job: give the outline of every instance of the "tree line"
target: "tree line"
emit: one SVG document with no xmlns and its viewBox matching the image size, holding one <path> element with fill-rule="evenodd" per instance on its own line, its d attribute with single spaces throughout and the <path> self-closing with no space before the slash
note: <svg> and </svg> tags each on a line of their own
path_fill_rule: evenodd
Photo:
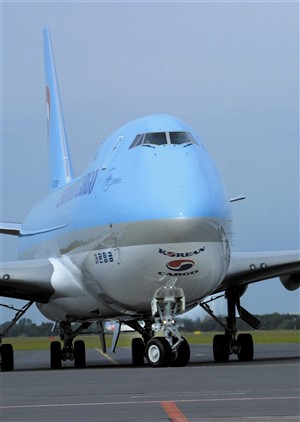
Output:
<svg viewBox="0 0 300 422">
<path fill-rule="evenodd" d="M 256 318 L 261 321 L 261 325 L 260 329 L 267 330 L 283 330 L 300 329 L 300 314 L 286 314 L 272 313 L 274 314 L 255 315 Z M 199 331 L 205 332 L 218 331 L 222 330 L 220 326 L 213 318 L 208 317 L 201 320 L 199 318 L 195 320 L 190 319 L 178 318 L 178 321 L 182 322 L 183 327 L 184 331 L 190 332 Z M 237 327 L 238 331 L 249 331 L 253 329 L 249 325 L 239 318 L 237 318 Z M 226 317 L 219 317 L 223 323 L 226 323 Z"/>
<path fill-rule="evenodd" d="M 54 324 L 51 322 L 43 322 L 39 325 L 35 324 L 31 319 L 26 318 L 22 318 L 19 322 L 12 327 L 6 335 L 6 337 L 16 337 L 25 336 L 32 337 L 57 336 L 59 332 L 58 328 L 53 331 Z M 272 313 L 274 314 L 259 315 L 255 315 L 262 323 L 261 329 L 268 330 L 277 330 L 300 329 L 300 315 L 296 314 L 286 314 Z M 209 317 L 201 320 L 200 318 L 195 320 L 181 317 L 176 320 L 182 327 L 183 331 L 189 332 L 202 331 L 200 332 L 218 331 L 222 330 L 219 324 L 213 319 Z M 244 322 L 237 317 L 237 326 L 239 331 L 248 331 L 252 329 Z M 10 323 L 9 321 L 0 325 L 0 335 Z M 97 332 L 97 328 L 96 324 L 92 324 L 87 332 Z M 220 318 L 225 322 L 226 318 Z"/>
</svg>

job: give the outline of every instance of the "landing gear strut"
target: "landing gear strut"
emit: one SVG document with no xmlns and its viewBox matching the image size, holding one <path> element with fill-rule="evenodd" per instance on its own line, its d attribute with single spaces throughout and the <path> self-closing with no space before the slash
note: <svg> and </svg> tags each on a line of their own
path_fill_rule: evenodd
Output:
<svg viewBox="0 0 300 422">
<path fill-rule="evenodd" d="M 60 322 L 60 328 L 61 332 L 60 337 L 63 342 L 63 347 L 61 347 L 61 343 L 58 341 L 53 341 L 50 346 L 50 365 L 52 369 L 58 369 L 62 367 L 62 361 L 70 360 L 74 362 L 74 366 L 77 368 L 82 368 L 86 366 L 85 348 L 85 344 L 83 340 L 78 340 L 73 343 L 73 339 L 81 332 L 89 327 L 91 324 L 87 322 L 82 323 L 76 331 L 72 331 L 71 324 L 70 322 Z"/>
<path fill-rule="evenodd" d="M 136 321 L 125 321 L 129 326 L 133 328 L 141 334 L 143 338 L 137 338 L 132 340 L 132 361 L 134 365 L 143 365 L 145 356 L 150 366 L 155 367 L 176 366 L 184 366 L 189 362 L 190 356 L 190 349 L 187 341 L 180 335 L 176 321 L 176 314 L 184 312 L 185 308 L 185 299 L 183 289 L 175 287 L 176 280 L 170 282 L 164 287 L 157 290 L 151 303 L 152 311 L 152 318 L 145 321 L 145 326 L 143 327 Z M 154 337 L 155 332 L 159 332 L 165 335 Z"/>
<path fill-rule="evenodd" d="M 236 288 L 226 290 L 225 297 L 227 300 L 227 307 L 228 315 L 226 319 L 226 325 L 218 318 L 214 314 L 208 304 L 209 301 L 201 303 L 200 306 L 221 325 L 225 333 L 222 335 L 215 335 L 213 341 L 213 354 L 215 362 L 228 362 L 230 354 L 237 354 L 239 361 L 249 361 L 253 360 L 254 353 L 253 340 L 251 334 L 241 334 L 237 335 L 236 318 L 236 309 L 237 309 L 241 318 L 249 325 L 256 329 L 261 325 L 260 321 L 243 308 L 241 307 L 240 302 L 241 291 Z"/>
</svg>

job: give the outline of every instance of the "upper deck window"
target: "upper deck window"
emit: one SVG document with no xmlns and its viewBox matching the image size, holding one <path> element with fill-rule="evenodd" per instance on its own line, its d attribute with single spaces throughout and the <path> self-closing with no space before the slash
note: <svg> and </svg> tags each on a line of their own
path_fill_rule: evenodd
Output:
<svg viewBox="0 0 300 422">
<path fill-rule="evenodd" d="M 130 148 L 136 147 L 140 145 L 149 146 L 156 146 L 167 145 L 196 144 L 197 146 L 197 143 L 190 133 L 186 132 L 182 132 L 176 131 L 178 132 L 162 132 L 139 134 L 137 135 L 131 145 Z"/>
</svg>

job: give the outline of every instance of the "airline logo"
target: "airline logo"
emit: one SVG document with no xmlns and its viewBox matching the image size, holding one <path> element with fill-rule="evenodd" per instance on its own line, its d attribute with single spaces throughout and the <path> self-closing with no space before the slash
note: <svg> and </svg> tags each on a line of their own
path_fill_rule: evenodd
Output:
<svg viewBox="0 0 300 422">
<path fill-rule="evenodd" d="M 175 259 L 167 263 L 166 266 L 170 272 L 158 272 L 159 275 L 164 276 L 177 277 L 195 275 L 200 271 L 193 269 L 191 272 L 190 270 L 194 267 L 195 263 L 192 259 L 183 259 L 188 258 L 199 254 L 205 252 L 205 246 L 202 247 L 193 251 L 181 252 L 169 251 L 159 247 L 158 253 L 163 255 L 169 258 L 182 258 L 180 259 Z"/>
<path fill-rule="evenodd" d="M 172 271 L 176 271 L 180 272 L 189 270 L 190 269 L 195 265 L 195 262 L 191 260 L 173 260 L 175 261 L 171 261 L 166 264 L 167 268 Z"/>
<path fill-rule="evenodd" d="M 168 251 L 161 248 L 159 248 L 159 253 L 169 257 L 172 258 L 174 257 L 179 258 L 189 257 L 200 254 L 201 253 L 205 251 L 205 246 L 202 247 L 194 251 L 184 252 L 180 252 Z"/>
<path fill-rule="evenodd" d="M 98 169 L 88 173 L 77 182 L 64 190 L 56 206 L 56 208 L 78 197 L 87 195 L 92 193 L 98 174 Z"/>
<path fill-rule="evenodd" d="M 185 259 L 177 259 L 179 260 L 174 260 L 167 263 L 166 266 L 170 272 L 159 272 L 158 274 L 162 276 L 177 277 L 187 276 L 194 275 L 198 273 L 198 270 L 194 270 L 190 271 L 195 264 L 195 262 L 191 260 Z"/>
</svg>

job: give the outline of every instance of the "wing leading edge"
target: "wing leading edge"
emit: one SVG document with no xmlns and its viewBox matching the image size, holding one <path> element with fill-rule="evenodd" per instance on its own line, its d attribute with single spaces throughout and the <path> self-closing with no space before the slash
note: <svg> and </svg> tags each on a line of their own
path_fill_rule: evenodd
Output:
<svg viewBox="0 0 300 422">
<path fill-rule="evenodd" d="M 20 235 L 21 227 L 21 223 L 13 222 L 7 222 L 1 221 L 0 224 L 0 234 L 5 234 L 9 235 L 18 236 Z"/>
<path fill-rule="evenodd" d="M 220 286 L 216 289 L 214 293 L 220 292 L 230 288 L 248 284 L 277 277 L 279 277 L 285 288 L 289 290 L 295 290 L 300 287 L 300 251 L 278 251 L 274 252 L 250 253 L 236 253 L 232 254 L 228 272 Z"/>
</svg>

